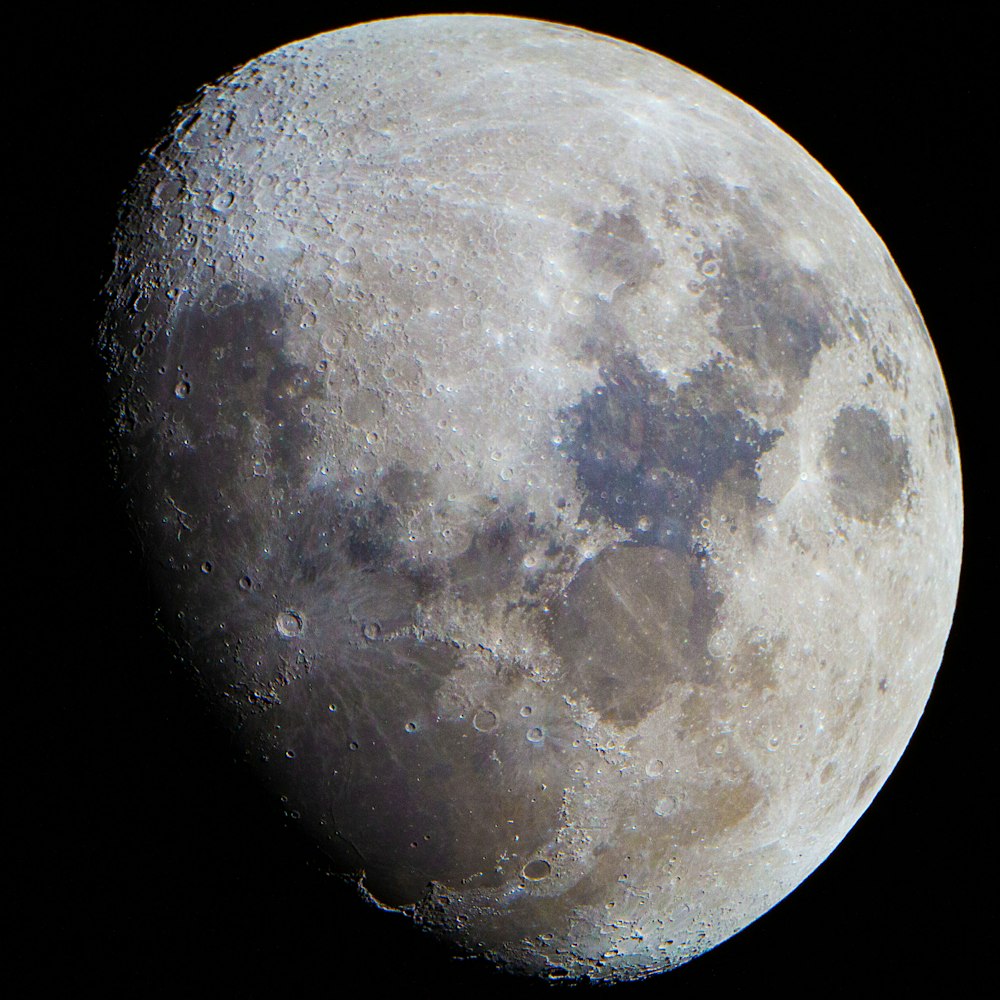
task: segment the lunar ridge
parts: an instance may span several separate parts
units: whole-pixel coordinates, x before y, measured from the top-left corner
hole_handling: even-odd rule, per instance
[[[922,318],[884,245],[837,183],[791,139],[732,95],[655,53],[581,30],[526,19],[441,15],[374,22],[313,37],[259,57],[203,91],[147,158],[122,207],[101,343],[115,402],[116,467],[172,639],[253,766],[340,870],[379,903],[510,971],[558,979],[634,980],[686,962],[731,936],[787,895],[834,849],[887,779],[918,722],[942,656],[956,597],[963,523],[959,460],[947,391]]]

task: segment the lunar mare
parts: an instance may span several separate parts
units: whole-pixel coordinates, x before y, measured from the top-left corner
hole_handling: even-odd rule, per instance
[[[258,58],[200,93],[147,158],[122,207],[102,344],[115,400],[116,467],[172,639],[253,765],[332,860],[376,901],[512,971],[555,978],[634,979],[686,962],[735,933],[786,895],[829,854],[877,793],[906,746],[931,689],[953,614],[961,552],[962,508],[958,452],[946,388],[921,316],[884,245],[835,181],[784,133],[731,95],[670,61],[621,41],[546,22],[466,15],[390,19],[316,36]]]

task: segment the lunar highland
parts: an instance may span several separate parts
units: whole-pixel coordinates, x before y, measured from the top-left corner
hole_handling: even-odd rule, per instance
[[[732,95],[659,55],[607,37],[541,21],[465,15],[382,20],[317,36],[261,56],[200,93],[147,158],[122,207],[102,345],[115,399],[116,468],[173,641],[252,765],[329,857],[376,902],[508,970],[554,979],[629,980],[678,966],[731,936],[787,895],[828,856],[868,806],[903,752],[928,698],[952,619],[961,557],[962,501],[958,451],[947,390],[922,318],[887,249],[839,185],[787,135]]]

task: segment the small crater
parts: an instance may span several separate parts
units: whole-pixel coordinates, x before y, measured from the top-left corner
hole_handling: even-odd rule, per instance
[[[546,879],[551,873],[551,865],[546,859],[536,859],[526,863],[521,872],[525,878],[531,881],[540,881]]]
[[[678,810],[678,799],[674,796],[666,796],[657,801],[653,811],[657,815],[664,818],[672,815]]]
[[[278,614],[275,620],[275,628],[279,635],[287,639],[295,638],[301,635],[304,629],[303,619],[300,614],[294,611],[283,611]]]
[[[479,732],[484,733],[491,732],[496,729],[498,720],[496,714],[492,711],[488,709],[480,709],[474,714],[472,722],[473,728]]]
[[[645,773],[650,777],[659,777],[664,773],[665,767],[664,762],[659,759],[653,759],[646,764]]]
[[[231,191],[226,191],[217,195],[212,201],[211,206],[213,212],[222,213],[231,208],[235,201],[235,194]]]

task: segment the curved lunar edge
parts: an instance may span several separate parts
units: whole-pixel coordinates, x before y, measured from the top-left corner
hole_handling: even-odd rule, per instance
[[[113,382],[117,471],[154,575],[168,630],[255,766],[333,863],[376,901],[507,969],[557,978],[635,979],[687,961],[740,930],[792,890],[828,855],[871,801],[904,749],[928,697],[955,607],[963,513],[957,447],[945,384],[922,320],[885,247],[840,187],[793,141],[734,96],[662,57],[617,40],[554,24],[498,17],[432,16],[369,23],[282,47],[203,90],[145,161],[121,212],[102,346]]]

